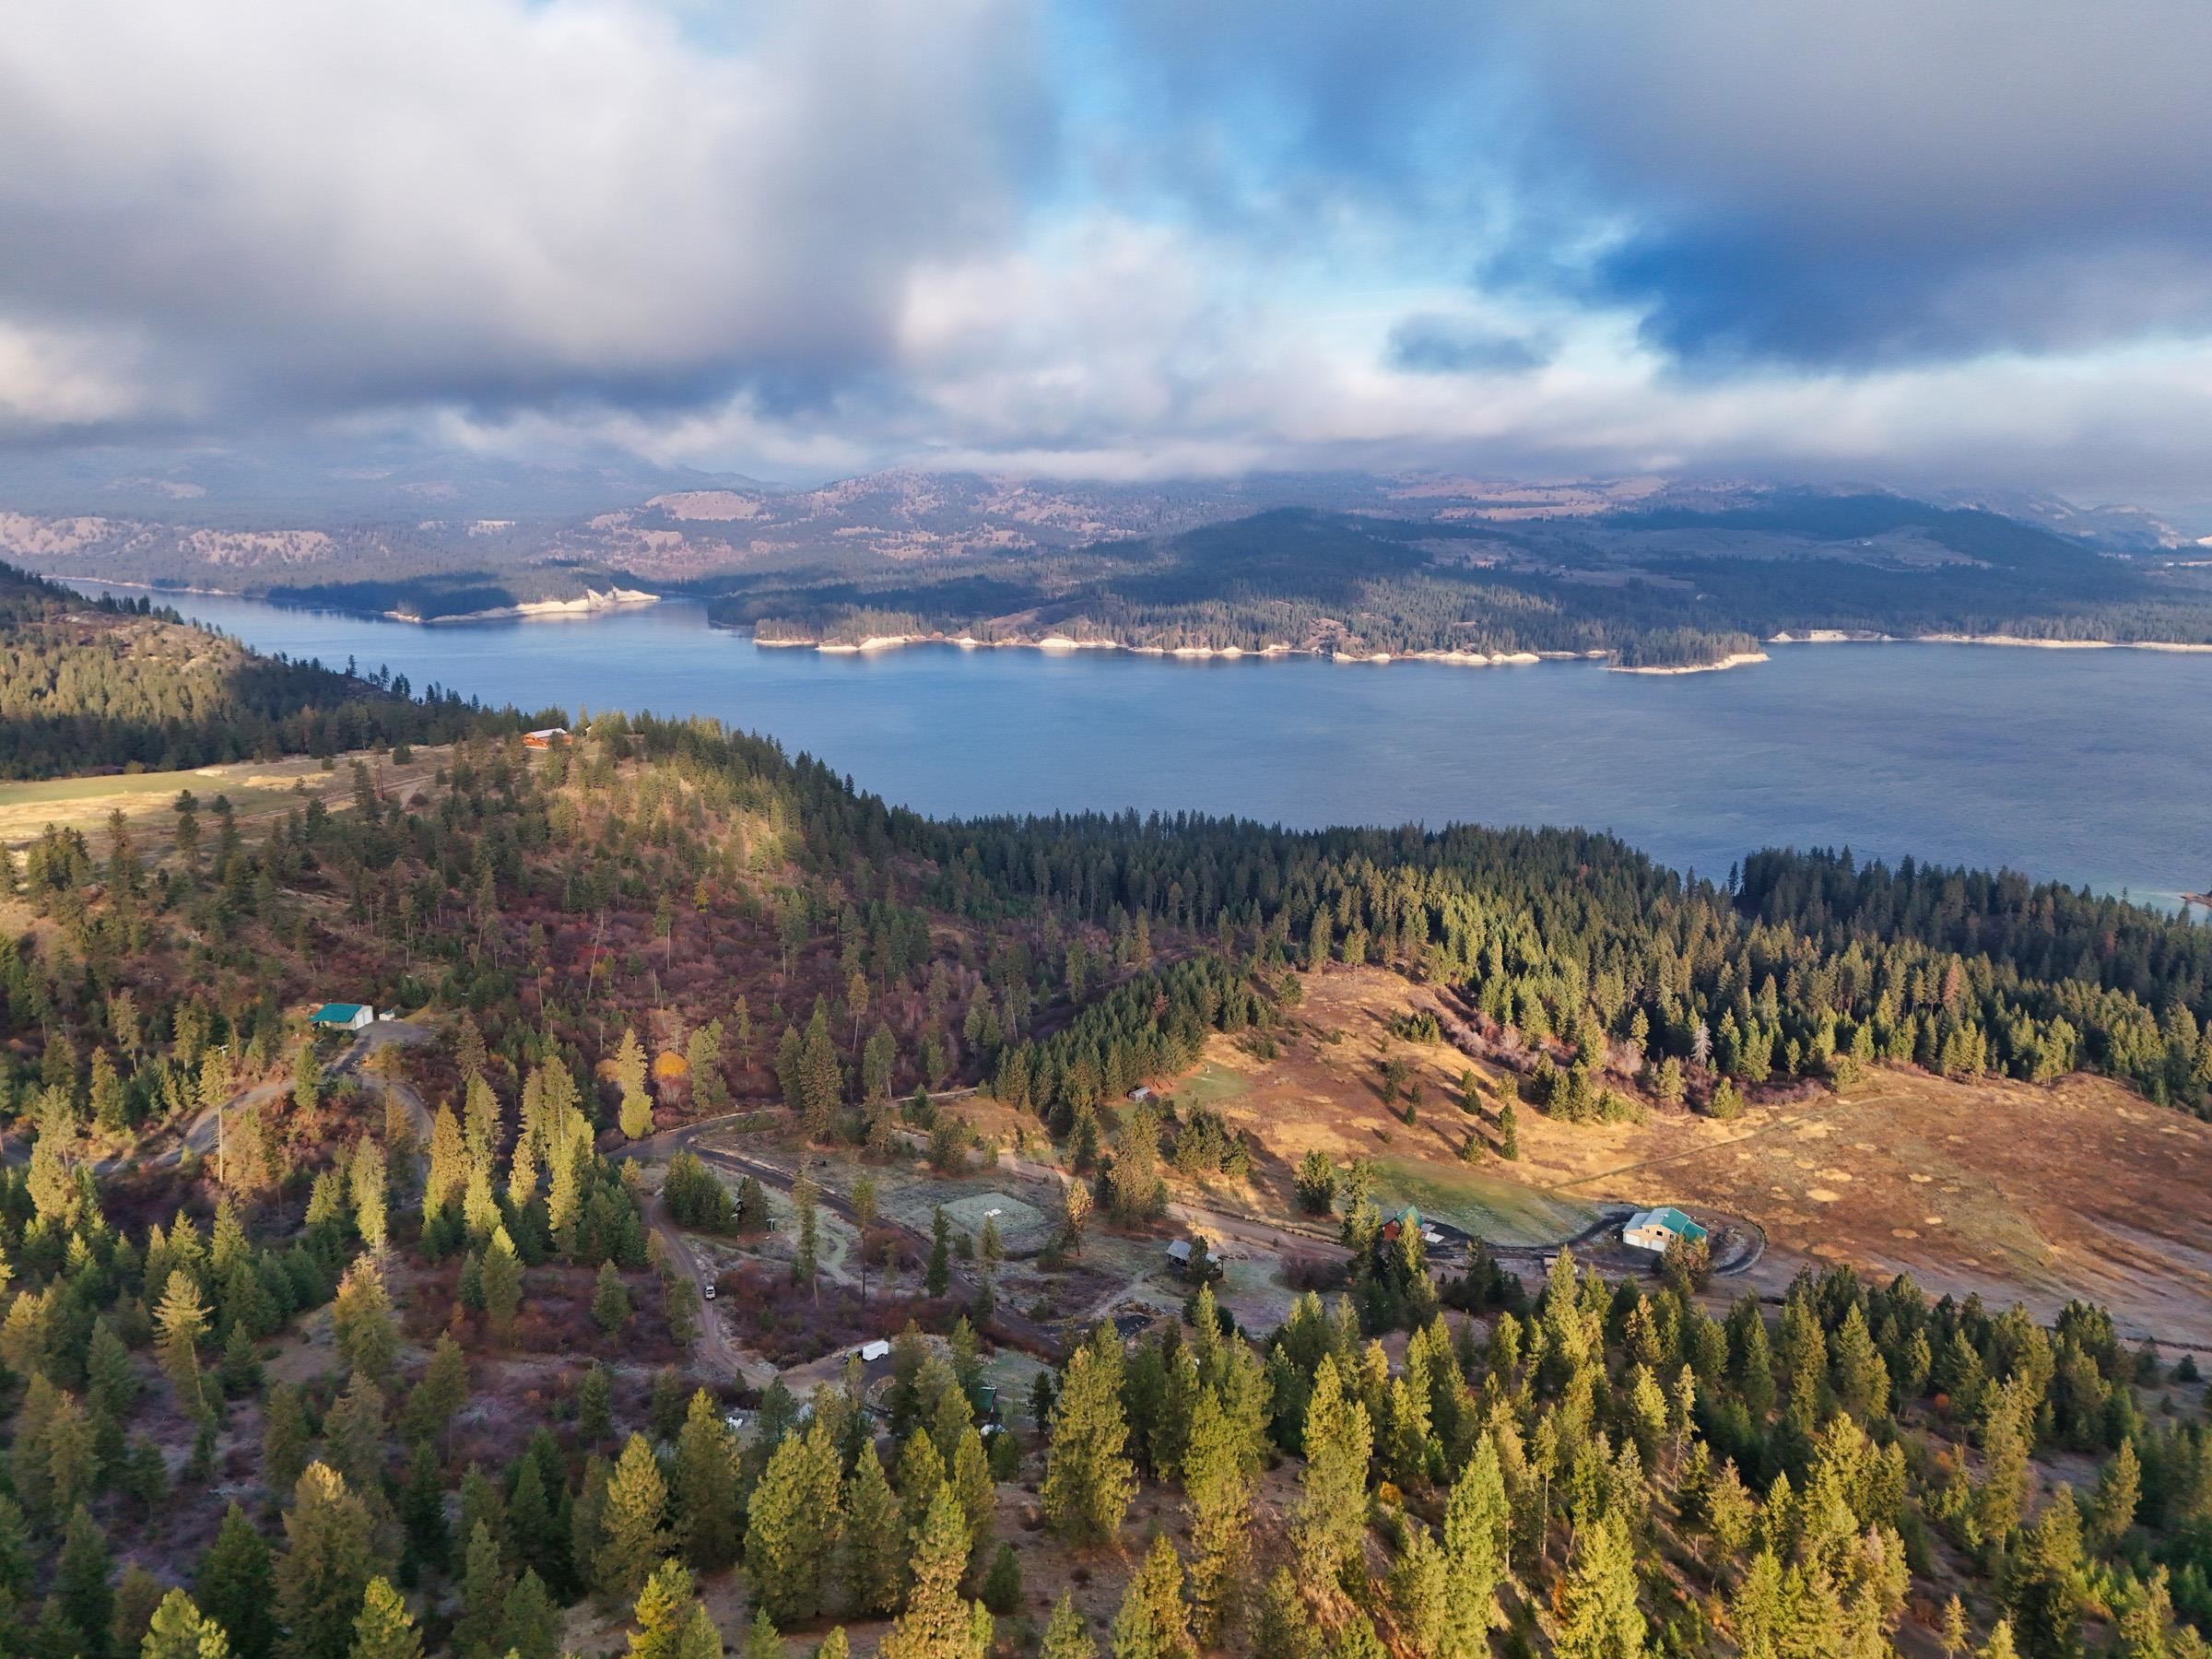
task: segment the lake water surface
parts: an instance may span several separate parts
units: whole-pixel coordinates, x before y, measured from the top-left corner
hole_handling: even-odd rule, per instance
[[[585,620],[416,626],[203,594],[159,597],[262,650],[393,671],[499,703],[711,714],[824,758],[865,788],[934,815],[1122,807],[1233,813],[1294,825],[1469,821],[1607,828],[1665,862],[1717,875],[1749,849],[1846,843],[1863,854],[2006,866],[2166,904],[2212,883],[2212,655],[1904,644],[1771,646],[1771,661],[1726,672],[1661,677],[1618,674],[1582,662],[1486,669],[1423,664],[1342,665],[1308,657],[1187,661],[1117,653],[920,647],[858,656],[761,647],[677,603]]]

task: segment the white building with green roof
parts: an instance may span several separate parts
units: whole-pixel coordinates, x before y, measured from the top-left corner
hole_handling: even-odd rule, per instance
[[[1623,1226],[1622,1241],[1629,1247],[1661,1254],[1677,1240],[1691,1242],[1704,1241],[1708,1237],[1708,1230],[1678,1209],[1668,1206],[1637,1211]]]

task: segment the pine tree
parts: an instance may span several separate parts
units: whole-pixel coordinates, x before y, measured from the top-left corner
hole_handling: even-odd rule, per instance
[[[1427,1526],[1415,1520],[1406,1524],[1403,1550],[1389,1574],[1388,1599],[1402,1644],[1413,1653],[1430,1659],[1441,1654],[1450,1614],[1447,1568],[1444,1554]]]
[[[113,1595],[109,1580],[112,1563],[106,1537],[88,1510],[80,1502],[74,1507],[63,1532],[62,1547],[54,1569],[55,1590],[63,1617],[76,1636],[79,1659],[107,1659],[113,1612]]]
[[[864,1443],[853,1471],[845,1483],[842,1500],[844,1518],[841,1572],[847,1607],[858,1618],[888,1616],[897,1606],[908,1557],[908,1528],[901,1508],[887,1479],[871,1437]]]
[[[2108,1549],[2116,1547],[2134,1523],[2141,1494],[2141,1464],[2132,1439],[2123,1440],[2117,1453],[2101,1467],[2091,1508],[2095,1535],[2100,1545]]]
[[[784,1647],[776,1627],[766,1609],[757,1611],[742,1653],[742,1659],[784,1659]]]
[[[156,1317],[159,1336],[158,1350],[160,1365],[187,1417],[204,1417],[209,1407],[203,1385],[196,1347],[206,1333],[208,1317],[196,1279],[181,1265],[170,1273]]]
[[[312,1439],[302,1392],[297,1384],[279,1383],[269,1390],[265,1405],[262,1441],[263,1480],[272,1494],[291,1489],[307,1465],[307,1450]]]
[[[842,1093],[841,1074],[830,1031],[826,1002],[818,997],[805,1031],[797,1059],[798,1098],[804,1127],[809,1139],[821,1140],[828,1135]]]
[[[1559,1622],[1553,1648],[1558,1659],[1640,1659],[1644,1651],[1646,1623],[1637,1603],[1637,1584],[1631,1544],[1620,1518],[1608,1515],[1580,1526],[1567,1565],[1559,1602]]]
[[[418,1439],[428,1438],[442,1440],[453,1416],[467,1404],[470,1390],[467,1359],[450,1332],[440,1335],[421,1379],[409,1395],[404,1415],[408,1435]]]
[[[2071,1659],[2079,1650],[2085,1588],[2082,1582],[2083,1556],[2078,1514],[2070,1487],[2061,1484],[2006,1561],[2003,1591],[2015,1640],[2025,1659]]]
[[[349,1365],[380,1382],[389,1377],[397,1359],[398,1335],[381,1274],[371,1257],[357,1258],[342,1279],[331,1312],[338,1351]]]
[[[1180,1463],[1191,1527],[1192,1550],[1190,1583],[1196,1636],[1201,1643],[1211,1647],[1232,1618],[1240,1596],[1250,1549],[1251,1485],[1237,1442],[1239,1431],[1210,1388],[1197,1397],[1188,1445]]]
[[[782,1625],[814,1618],[823,1604],[824,1576],[838,1537],[841,1458],[829,1425],[818,1415],[805,1434],[787,1434],[776,1447],[750,1499],[746,1537],[746,1566],[755,1600]]]
[[[1110,1538],[1118,1531],[1136,1488],[1134,1467],[1125,1451],[1129,1431],[1121,1395],[1120,1343],[1108,1327],[1095,1342],[1077,1350],[1068,1362],[1052,1415],[1042,1504],[1055,1529],[1073,1541],[1095,1543]]]
[[[742,1523],[735,1456],[730,1433],[706,1390],[699,1389],[691,1396],[682,1427],[677,1435],[673,1496],[677,1530],[688,1563],[701,1571],[719,1571],[735,1559]]]
[[[627,1324],[631,1315],[631,1304],[626,1285],[615,1262],[609,1259],[601,1265],[597,1276],[591,1307],[594,1320],[607,1335],[614,1335]]]
[[[957,1499],[948,1487],[938,1488],[915,1543],[913,1583],[906,1610],[879,1645],[878,1659],[983,1659],[990,1647],[993,1620],[981,1605],[961,1598],[959,1588],[967,1556],[968,1530]]]
[[[217,1621],[202,1614],[187,1593],[173,1588],[162,1598],[138,1650],[139,1659],[229,1659],[231,1652],[224,1630]]]
[[[695,1594],[692,1577],[680,1562],[670,1559],[660,1563],[641,1586],[636,1596],[628,1650],[629,1659],[681,1659],[686,1634],[695,1613],[702,1610]]]
[[[487,1313],[494,1335],[502,1345],[511,1339],[523,1291],[523,1268],[512,1239],[503,1224],[495,1226],[480,1259],[479,1282]]]
[[[978,1560],[992,1534],[995,1518],[997,1493],[979,1430],[971,1425],[961,1434],[951,1460],[948,1479],[961,1505],[970,1528],[971,1561]]]
[[[1292,1536],[1303,1581],[1310,1585],[1334,1585],[1354,1552],[1365,1529],[1367,1512],[1366,1480],[1373,1437],[1366,1406],[1346,1393],[1335,1357],[1322,1357],[1307,1408],[1304,1435],[1305,1467],[1300,1476],[1301,1495],[1292,1520]]]
[[[817,1190],[810,1177],[802,1170],[794,1182],[791,1196],[794,1218],[796,1240],[791,1272],[793,1282],[806,1288],[818,1305]]]
[[[1076,1608],[1070,1593],[1065,1591],[1053,1610],[1044,1634],[1039,1659],[1098,1659],[1098,1649],[1081,1615]]]
[[[343,1659],[354,1646],[354,1625],[376,1566],[370,1513],[335,1470],[320,1462],[310,1465],[297,1484],[292,1506],[284,1522],[288,1547],[274,1570],[274,1606],[281,1633],[278,1650],[283,1659]]]
[[[1446,1618],[1438,1649],[1439,1659],[1483,1659],[1488,1653],[1488,1631],[1494,1619],[1495,1593],[1505,1574],[1512,1518],[1494,1440],[1486,1433],[1447,1500],[1443,1536]]]
[[[507,1653],[512,1659],[555,1659],[559,1650],[561,1618],[537,1572],[526,1567],[503,1604],[501,1624]]]
[[[267,1542],[235,1501],[228,1506],[217,1537],[202,1556],[194,1578],[193,1595],[204,1618],[225,1631],[234,1659],[268,1659],[276,1633],[272,1615],[275,1588],[272,1553]]]
[[[1112,1659],[1194,1659],[1196,1650],[1190,1632],[1187,1608],[1182,1596],[1182,1567],[1171,1541],[1165,1534],[1156,1535],[1144,1560],[1127,1588],[1112,1630]]]
[[[348,1659],[422,1659],[421,1639],[400,1594],[385,1578],[379,1576],[371,1579],[365,1589],[362,1605],[355,1621]]]
[[[652,1450],[641,1435],[631,1434],[607,1482],[600,1521],[600,1536],[591,1561],[594,1582],[606,1599],[618,1603],[632,1599],[672,1550],[672,1541],[665,1524],[667,1493]]]
[[[941,1205],[933,1210],[932,1230],[932,1247],[925,1265],[924,1291],[930,1298],[945,1296],[949,1287],[949,1222]]]
[[[451,1639],[457,1659],[499,1659],[508,1646],[505,1627],[505,1609],[514,1584],[505,1567],[499,1543],[484,1520],[475,1523],[465,1554],[461,1615],[454,1624]]]

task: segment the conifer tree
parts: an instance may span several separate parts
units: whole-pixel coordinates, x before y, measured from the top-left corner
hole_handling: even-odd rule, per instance
[[[1647,1626],[1637,1602],[1637,1583],[1630,1541],[1625,1525],[1618,1516],[1607,1515],[1578,1527],[1560,1594],[1559,1626],[1553,1647],[1558,1659],[1641,1659]]]
[[[1073,1541],[1091,1544],[1112,1537],[1119,1529],[1137,1484],[1125,1447],[1129,1432],[1121,1396],[1120,1344],[1107,1326],[1099,1339],[1077,1349],[1069,1361],[1052,1415],[1042,1504],[1055,1529]]]
[[[695,1594],[692,1577],[678,1560],[669,1559],[660,1562],[640,1587],[636,1595],[628,1646],[629,1659],[682,1659],[687,1631],[696,1612],[704,1611]]]
[[[1065,1591],[1055,1606],[1044,1633],[1040,1659],[1098,1659],[1098,1649],[1084,1619],[1074,1605],[1071,1594]]]
[[[853,1470],[844,1484],[842,1503],[844,1516],[841,1572],[846,1605],[856,1617],[882,1617],[896,1609],[907,1563],[909,1527],[897,1497],[892,1492],[871,1438],[865,1441]],[[935,1452],[925,1438],[920,1443]]]
[[[186,1415],[197,1418],[208,1410],[196,1348],[207,1331],[208,1315],[196,1281],[182,1265],[170,1273],[155,1319],[159,1335],[158,1349],[160,1366]]]
[[[1112,1627],[1111,1641],[1113,1659],[1195,1659],[1196,1650],[1190,1632],[1188,1614],[1182,1593],[1182,1567],[1171,1541],[1165,1534],[1156,1535],[1144,1560],[1128,1585]]]
[[[1189,1442],[1180,1464],[1190,1521],[1193,1556],[1189,1573],[1195,1634],[1201,1644],[1213,1645],[1232,1618],[1240,1596],[1249,1553],[1251,1484],[1237,1444],[1237,1430],[1211,1388],[1201,1392],[1194,1410]]]
[[[454,1415],[469,1402],[469,1375],[466,1357],[449,1331],[440,1335],[421,1379],[409,1394],[404,1416],[409,1436],[442,1440]]]
[[[235,1500],[228,1506],[216,1538],[201,1557],[193,1583],[193,1595],[203,1617],[225,1631],[234,1659],[268,1659],[276,1633],[272,1615],[274,1593],[273,1556],[267,1542]]]
[[[282,1659],[343,1659],[353,1649],[355,1620],[363,1609],[365,1594],[377,1568],[370,1513],[335,1470],[321,1462],[311,1464],[297,1482],[292,1507],[284,1519],[287,1547],[274,1569],[274,1605],[280,1633],[277,1650]]]
[[[474,1525],[465,1552],[461,1612],[452,1632],[453,1650],[458,1659],[499,1659],[509,1644],[505,1633],[506,1604],[514,1583],[505,1566],[500,1546],[487,1523],[479,1519]]]
[[[913,1582],[906,1610],[878,1646],[879,1659],[983,1659],[990,1648],[993,1620],[981,1605],[962,1599],[959,1588],[967,1556],[968,1530],[957,1499],[949,1487],[938,1488],[916,1540]]]
[[[115,1602],[109,1580],[112,1564],[106,1535],[82,1502],[74,1505],[63,1532],[62,1547],[54,1567],[56,1594],[64,1619],[75,1634],[79,1659],[107,1659]]]
[[[650,1446],[641,1435],[632,1433],[607,1480],[599,1523],[600,1535],[590,1561],[594,1583],[603,1596],[616,1604],[632,1599],[672,1550],[672,1541],[665,1524],[667,1498],[665,1486]]]
[[[597,1275],[591,1306],[594,1320],[607,1335],[616,1335],[627,1324],[631,1315],[631,1304],[628,1290],[617,1264],[612,1259],[602,1263]]]
[[[948,1475],[941,1454],[927,1431],[916,1429],[901,1449],[897,1472],[897,1489],[901,1501],[906,1535],[910,1539],[917,1533],[938,1488],[946,1483]]]
[[[814,1618],[822,1606],[825,1576],[838,1535],[841,1460],[830,1427],[818,1415],[805,1434],[787,1434],[776,1447],[749,1500],[746,1539],[746,1565],[755,1601],[783,1625]]]
[[[1373,1437],[1366,1407],[1346,1392],[1335,1357],[1322,1357],[1306,1412],[1304,1441],[1306,1465],[1300,1476],[1301,1495],[1292,1520],[1292,1538],[1305,1583],[1333,1586],[1358,1547],[1367,1518],[1366,1480]]]
[[[951,1460],[948,1479],[961,1505],[970,1531],[971,1562],[979,1559],[991,1536],[995,1518],[997,1493],[979,1430],[971,1425],[961,1434]]]
[[[360,1257],[347,1270],[332,1306],[332,1321],[339,1352],[348,1364],[380,1382],[390,1376],[398,1354],[398,1335],[381,1274],[371,1257]]]
[[[496,1225],[480,1260],[480,1283],[487,1313],[494,1337],[503,1344],[511,1339],[523,1291],[523,1267],[505,1225]]]
[[[1488,1651],[1488,1632],[1494,1618],[1496,1591],[1506,1571],[1512,1516],[1494,1440],[1487,1432],[1477,1442],[1476,1451],[1447,1500],[1443,1534],[1445,1618],[1437,1651],[1439,1659],[1483,1659]]]
[[[1434,1659],[1441,1653],[1450,1610],[1445,1556],[1427,1526],[1415,1520],[1406,1524],[1403,1548],[1391,1571],[1388,1585],[1389,1605],[1403,1647],[1424,1659]]]
[[[704,1388],[693,1393],[677,1439],[673,1495],[677,1530],[688,1563],[700,1571],[717,1571],[731,1564],[736,1556],[742,1522],[735,1451],[729,1431]]]
[[[356,1618],[348,1659],[422,1659],[421,1639],[400,1594],[385,1578],[379,1576],[371,1579],[365,1590],[362,1606]]]
[[[288,1491],[295,1485],[306,1466],[308,1447],[312,1439],[303,1395],[298,1384],[279,1382],[269,1390],[265,1403],[262,1443],[263,1481],[272,1493]]]
[[[501,1624],[508,1654],[513,1659],[556,1659],[559,1651],[560,1616],[537,1572],[526,1566],[503,1604]]]
[[[173,1588],[167,1593],[155,1612],[138,1653],[140,1659],[229,1659],[230,1650],[225,1632],[218,1622],[201,1613],[186,1592]]]

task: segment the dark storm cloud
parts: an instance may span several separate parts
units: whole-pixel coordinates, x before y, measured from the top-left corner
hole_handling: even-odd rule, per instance
[[[1019,231],[1026,191],[1053,149],[1052,114],[1024,0],[861,0],[829,7],[785,0],[756,9],[739,50],[704,52],[661,14],[615,0],[531,8],[507,0],[396,0],[369,8],[301,7],[276,0],[216,0],[184,11],[89,0],[19,12],[0,39],[0,316],[130,338],[136,374],[185,409],[218,420],[435,400],[498,410],[582,398],[642,409],[690,406],[747,389],[771,406],[798,406],[890,362],[908,276],[917,264],[1005,241]]]
[[[1999,348],[2067,351],[2160,330],[2212,326],[2212,101],[2203,90],[2212,54],[2212,7],[2193,0],[2141,0],[2104,8],[2059,0],[1871,0],[1851,6],[1775,6],[1764,0],[1678,0],[1665,6],[1572,0],[1535,6],[1279,7],[1232,0],[1199,8],[1140,0],[1127,30],[1168,122],[1209,139],[1180,152],[1233,159],[1262,150],[1300,182],[1278,205],[1303,218],[1311,194],[1329,187],[1361,206],[1418,216],[1429,246],[1452,253],[1472,241],[1477,273],[1582,302],[1644,308],[1649,339],[1680,355],[1838,363],[1932,359]]]

